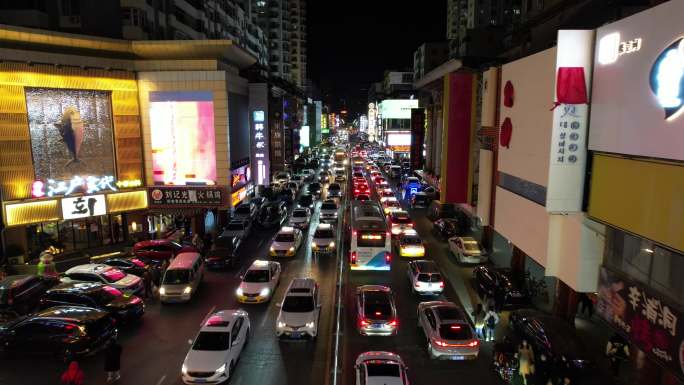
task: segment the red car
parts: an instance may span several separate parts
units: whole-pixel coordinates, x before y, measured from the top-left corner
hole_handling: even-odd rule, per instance
[[[368,186],[366,185],[356,185],[354,188],[353,193],[354,197],[356,197],[361,194],[370,196],[370,192]]]
[[[158,261],[168,260],[183,252],[199,252],[195,247],[187,245],[182,245],[167,239],[159,239],[157,240],[148,240],[139,242],[134,245],[133,250],[134,255],[145,260]]]
[[[373,180],[376,185],[381,185],[384,183],[382,182],[386,183],[386,179],[385,178],[381,176],[378,176],[373,179]]]

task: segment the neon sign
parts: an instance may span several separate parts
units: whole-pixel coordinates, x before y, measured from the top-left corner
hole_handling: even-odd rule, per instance
[[[253,111],[253,137],[254,155],[257,160],[257,183],[262,185],[266,177],[266,168],[264,162],[266,155],[267,148],[266,144],[265,123],[265,112],[261,110]]]
[[[666,120],[671,120],[678,116],[684,108],[684,37],[680,37],[666,48],[658,57],[651,68],[650,79],[650,86],[657,99],[659,104],[664,110]]]
[[[32,196],[38,198],[46,196],[51,197],[58,195],[68,195],[75,193],[82,192],[88,194],[103,191],[118,191],[114,182],[114,176],[88,176],[84,177],[78,176],[74,176],[71,180],[59,181],[48,179],[46,183],[39,180],[33,182],[32,187]]]
[[[599,41],[598,62],[603,65],[611,64],[617,61],[620,56],[627,54],[638,52],[642,46],[642,38],[637,38],[627,41],[620,41],[621,37],[619,33],[615,32],[605,36]]]

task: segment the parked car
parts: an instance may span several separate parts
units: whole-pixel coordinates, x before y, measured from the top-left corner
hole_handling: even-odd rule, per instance
[[[373,335],[388,336],[397,334],[399,326],[393,291],[388,287],[377,285],[364,285],[356,288],[357,329],[361,335]]]
[[[231,220],[224,228],[220,236],[230,236],[239,238],[246,239],[250,233],[251,225],[249,221],[243,220]]]
[[[248,342],[250,334],[250,322],[247,312],[240,310],[222,310],[213,313],[209,316],[192,342],[191,348],[186,355],[181,368],[182,381],[187,384],[209,383],[214,384],[227,382],[233,376],[236,365],[244,348]]]
[[[434,221],[441,218],[452,218],[456,216],[457,207],[452,203],[444,203],[440,201],[436,200],[431,202],[428,208],[427,212],[427,216],[430,220]]]
[[[13,355],[26,354],[30,355],[39,354],[53,355],[67,361],[95,353],[103,349],[117,338],[117,331],[114,320],[107,311],[78,306],[56,306],[28,316],[21,317],[7,324],[0,327],[0,352]]]
[[[289,221],[289,225],[295,227],[299,229],[305,229],[309,226],[311,218],[311,210],[308,208],[304,208],[300,207],[293,210]]]
[[[264,228],[269,228],[278,227],[282,225],[287,219],[287,208],[285,202],[271,202],[264,205],[259,213],[259,224]]]
[[[454,360],[476,359],[479,354],[480,343],[467,318],[464,310],[454,303],[443,301],[432,301],[428,302],[421,302],[418,306],[418,324],[428,342],[428,353],[431,358],[444,358]]]
[[[273,261],[255,260],[245,273],[241,277],[242,281],[236,290],[236,296],[238,301],[242,303],[261,303],[269,301],[274,293],[276,287],[279,283],[281,274],[281,267],[280,263]]]
[[[258,212],[257,202],[253,201],[241,203],[235,207],[232,218],[234,220],[239,220],[248,221],[252,222],[255,218]]]
[[[480,247],[479,243],[473,237],[452,237],[448,239],[448,246],[449,250],[455,257],[457,261],[461,263],[476,264],[487,262],[487,256]]]
[[[355,362],[356,385],[409,385],[407,373],[407,368],[400,356],[394,353],[383,351],[369,351],[359,355]]]
[[[319,214],[319,218],[321,222],[326,222],[337,223],[339,206],[334,200],[329,199],[324,201],[321,205]]]
[[[494,268],[486,266],[478,266],[473,271],[473,285],[481,297],[495,297],[498,293],[503,299],[502,307],[519,306],[525,305],[529,303],[529,296],[524,283],[524,278],[515,276],[512,270],[507,268]]]
[[[291,257],[295,256],[303,242],[302,232],[298,229],[290,226],[284,226],[280,230],[273,239],[270,249],[270,255],[274,257],[279,256],[284,256]]]
[[[66,271],[63,278],[61,279],[63,283],[76,282],[97,282],[111,286],[127,294],[142,294],[144,291],[144,286],[141,278],[131,274],[127,274],[116,268],[103,264],[85,264],[73,267]]]
[[[231,235],[225,235],[225,233],[216,238],[212,245],[210,250],[206,253],[205,260],[207,268],[212,269],[235,268],[240,261],[243,249],[243,239],[239,237]]]
[[[318,283],[312,278],[295,278],[291,282],[286,291],[283,301],[279,306],[280,310],[276,320],[276,335],[280,338],[286,338],[298,339],[306,337],[312,338],[316,338],[318,334],[318,325],[321,307],[319,287]]]
[[[138,258],[133,258],[115,257],[113,258],[109,258],[102,261],[103,264],[114,267],[128,274],[132,274],[142,278],[146,272],[150,270],[150,266]]]
[[[330,224],[324,223],[320,223],[315,230],[311,244],[312,251],[315,255],[324,254],[328,254],[333,253],[336,249],[334,227]]]
[[[461,235],[462,231],[460,227],[459,223],[456,219],[452,218],[442,218],[436,220],[433,224],[433,232],[437,235],[443,239],[448,239],[455,236]]]
[[[445,284],[443,278],[434,261],[428,260],[415,260],[409,262],[407,268],[407,273],[413,292],[422,295],[439,295],[443,293]]]
[[[194,246],[188,245],[182,245],[176,242],[166,239],[159,239],[157,240],[147,240],[136,243],[133,248],[133,254],[138,257],[143,259],[156,265],[160,264],[162,261],[171,259],[183,252],[199,252]]]
[[[44,279],[36,275],[12,275],[6,277],[0,281],[0,321],[4,322],[22,315],[30,314],[38,305],[42,296],[50,287],[59,282],[54,280],[50,280]]]
[[[82,306],[102,310],[107,312],[115,319],[119,322],[128,322],[140,319],[144,315],[145,306],[141,298],[134,295],[125,295],[119,290],[110,286],[94,282],[81,282],[79,283],[66,283],[60,284],[48,290],[40,300],[40,308],[45,309],[56,306]]]

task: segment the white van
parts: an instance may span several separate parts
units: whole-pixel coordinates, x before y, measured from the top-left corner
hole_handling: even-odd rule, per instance
[[[177,255],[164,273],[159,291],[161,303],[182,302],[187,302],[197,290],[199,285],[202,280],[204,271],[204,264],[200,253],[194,252],[184,252]]]

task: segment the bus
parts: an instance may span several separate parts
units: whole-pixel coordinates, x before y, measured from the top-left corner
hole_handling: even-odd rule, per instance
[[[351,202],[351,232],[350,236],[351,240],[350,245],[350,268],[353,270],[381,270],[388,271],[391,267],[391,236],[387,226],[386,219],[380,204],[374,201],[357,201],[355,200]]]
[[[345,166],[347,163],[347,158],[346,151],[345,151],[342,149],[337,149],[334,154],[334,158],[335,162],[342,162]]]

